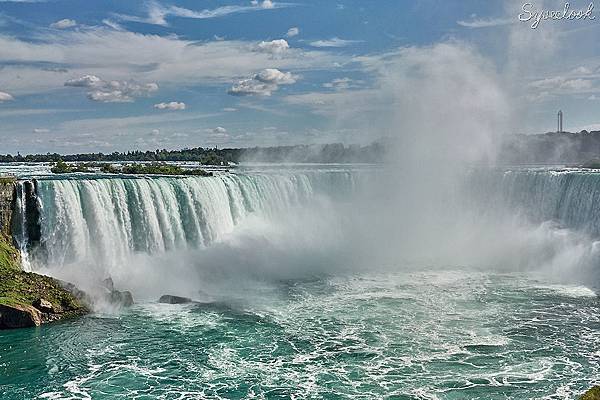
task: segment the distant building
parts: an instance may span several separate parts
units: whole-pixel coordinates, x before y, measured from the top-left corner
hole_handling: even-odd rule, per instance
[[[563,131],[563,114],[561,110],[558,111],[557,120],[557,131],[558,133],[562,133]]]

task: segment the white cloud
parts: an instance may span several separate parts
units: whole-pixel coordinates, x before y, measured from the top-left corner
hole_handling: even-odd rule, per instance
[[[571,71],[571,74],[576,75],[587,75],[592,74],[592,71],[588,68],[584,66],[579,66]]]
[[[278,90],[279,85],[289,85],[295,83],[298,77],[289,72],[283,72],[274,68],[267,68],[256,74],[252,78],[240,80],[240,81],[232,86],[228,92],[229,94],[241,96],[248,95],[257,95],[270,96],[274,91]]]
[[[162,110],[185,110],[187,105],[183,102],[179,102],[173,101],[171,102],[165,102],[159,103],[154,105],[154,108]]]
[[[124,81],[113,80],[111,81],[105,81],[94,75],[84,75],[84,76],[66,81],[63,85],[74,87],[81,87],[89,89],[87,95],[90,100],[101,102],[133,102],[136,97],[146,96],[158,90],[158,85],[154,83],[141,84],[132,80]]]
[[[223,108],[223,111],[226,112],[233,112],[237,111],[237,108],[230,107],[227,107]]]
[[[52,28],[57,29],[65,29],[77,26],[77,22],[75,20],[69,19],[63,19],[50,24],[51,29]]]
[[[10,101],[14,100],[13,96],[8,93],[0,91],[0,103],[8,101]]]
[[[262,8],[267,9],[271,9],[275,7],[275,4],[270,0],[264,0],[261,5]]]
[[[213,132],[214,133],[219,134],[223,134],[227,133],[227,130],[224,128],[220,126],[218,126],[212,130]]]
[[[71,79],[65,82],[64,86],[81,87],[95,87],[103,85],[104,81],[98,77],[94,75],[85,75],[78,78]]]
[[[206,9],[198,11],[176,6],[170,6],[166,7],[155,1],[148,3],[147,8],[147,16],[143,17],[120,14],[116,16],[123,20],[164,26],[168,26],[167,17],[175,17],[197,19],[205,19],[223,17],[231,14],[286,7],[288,5],[275,3],[269,0],[266,0],[261,3],[257,2],[252,2],[250,6],[234,5],[223,6],[213,9]]]
[[[293,37],[298,35],[300,31],[298,27],[293,27],[289,29],[286,34],[287,37]]]
[[[50,132],[50,130],[46,128],[34,128],[33,131],[33,133],[39,134],[42,133],[46,133]]]
[[[254,79],[266,83],[271,83],[277,85],[287,85],[292,84],[296,82],[297,76],[296,76],[289,72],[283,72],[277,69],[269,68],[262,71],[255,75]]]
[[[103,19],[102,22],[105,25],[115,30],[124,30],[123,27],[116,22],[109,19]]]
[[[341,47],[345,47],[353,44],[362,42],[363,41],[341,39],[336,37],[332,37],[334,38],[323,40],[319,40],[311,42],[310,45],[314,47],[334,47],[338,48]]]
[[[252,6],[257,7],[259,7],[265,9],[272,9],[276,7],[276,5],[273,1],[269,0],[265,0],[261,3],[260,1],[256,0],[252,0],[251,2]]]
[[[463,20],[457,21],[458,25],[469,28],[484,28],[500,26],[507,25],[514,23],[517,19],[501,18],[475,18],[468,21]]]
[[[534,81],[530,85],[532,88],[553,93],[577,93],[589,91],[594,88],[594,80],[590,79],[576,78],[568,78],[561,76],[555,76],[557,77],[546,78]]]
[[[287,41],[283,39],[274,40],[267,42],[262,40],[257,46],[257,50],[275,55],[279,55],[284,53],[289,49],[289,45]]]
[[[596,100],[600,100],[600,97],[595,95],[596,94],[592,94],[592,95],[588,97],[588,100],[594,101]]]
[[[343,77],[345,78],[340,78],[334,79],[330,82],[323,84],[324,87],[328,88],[332,88],[338,90],[345,90],[350,88],[353,87],[353,80],[347,77]]]
[[[70,30],[58,33],[47,32],[28,41],[0,34],[0,61],[10,60],[11,64],[5,65],[2,71],[4,90],[14,94],[37,93],[53,89],[64,84],[65,78],[56,73],[42,70],[36,64],[44,65],[55,64],[67,68],[74,77],[88,74],[100,77],[108,76],[116,80],[127,80],[134,76],[140,81],[174,84],[189,83],[195,84],[229,82],[252,71],[268,68],[309,70],[327,68],[337,62],[341,62],[341,56],[317,50],[306,50],[290,48],[285,51],[285,57],[274,57],[269,53],[256,50],[257,42],[233,41],[215,41],[200,43],[169,36],[147,35],[103,27],[95,27],[78,30]]]

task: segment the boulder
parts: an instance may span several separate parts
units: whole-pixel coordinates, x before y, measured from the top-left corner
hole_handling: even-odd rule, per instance
[[[108,277],[102,281],[102,286],[104,287],[111,292],[115,290],[114,285],[114,283],[111,277]]]
[[[33,306],[38,310],[44,313],[52,313],[56,312],[56,311],[52,303],[42,298],[40,298],[33,302]]]
[[[113,290],[110,294],[110,302],[121,307],[129,307],[133,305],[134,301],[131,292],[127,291],[121,291]]]
[[[30,327],[38,326],[42,323],[41,312],[32,306],[17,304],[10,305],[0,304],[0,329],[8,329]]]
[[[162,295],[158,301],[159,303],[176,304],[180,304],[189,303],[193,301],[189,298],[172,295]]]

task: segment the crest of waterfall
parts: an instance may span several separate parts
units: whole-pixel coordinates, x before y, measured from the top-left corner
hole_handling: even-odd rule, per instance
[[[219,174],[213,177],[105,177],[61,179],[41,179],[36,182],[41,236],[40,243],[32,247],[27,236],[25,202],[21,183],[17,198],[18,205],[16,214],[19,226],[15,236],[22,250],[30,248],[30,256],[24,251],[27,260],[31,257],[32,268],[55,266],[78,263],[84,265],[101,264],[108,270],[115,265],[125,265],[134,253],[157,254],[172,250],[206,247],[219,240],[250,214],[270,215],[297,205],[302,205],[316,196],[329,194],[340,195],[351,192],[355,184],[355,175],[348,171],[306,171],[300,172],[229,174]]]

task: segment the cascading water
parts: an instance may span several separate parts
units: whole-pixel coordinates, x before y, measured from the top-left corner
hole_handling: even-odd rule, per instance
[[[471,201],[469,205],[483,213],[492,213],[500,209],[504,211],[508,210],[513,214],[518,214],[532,222],[538,224],[547,221],[554,221],[563,227],[572,229],[589,235],[594,238],[600,237],[600,173],[591,171],[571,170],[517,169],[511,170],[482,170],[471,172],[467,181],[469,197]]]
[[[45,343],[26,353],[33,367],[22,370],[14,367],[22,352],[11,340],[2,347],[7,370],[28,383],[23,392],[15,392],[15,384],[0,390],[6,398],[130,398],[132,393],[153,397],[248,398],[280,394],[285,397],[452,398],[574,398],[590,385],[590,377],[598,376],[598,302],[593,292],[582,285],[549,280],[546,268],[539,274],[512,264],[516,258],[529,258],[533,267],[551,261],[564,271],[577,259],[598,260],[593,254],[600,173],[478,169],[461,176],[460,184],[430,193],[448,194],[425,204],[435,217],[427,221],[418,206],[402,210],[395,195],[385,208],[375,187],[395,184],[384,172],[364,174],[358,170],[224,174],[213,177],[74,177],[37,180],[37,197],[28,195],[23,180],[19,192],[22,248],[30,248],[32,269],[80,284],[112,276],[119,290],[131,290],[137,304],[113,317],[110,308],[97,307],[95,316],[27,334],[26,340]],[[427,236],[426,254],[438,253],[440,262],[420,263],[415,266],[404,263],[406,252],[422,253],[421,248],[400,242],[388,225],[418,237],[414,244]],[[185,305],[159,304],[155,299],[170,293],[200,301]],[[366,270],[337,273],[333,265],[360,262]],[[29,215],[32,201],[39,212],[39,243],[27,235],[36,233],[36,220]],[[388,250],[394,269],[386,269],[379,256]],[[513,266],[498,273],[490,264]],[[521,224],[505,223],[512,214]],[[422,231],[413,221],[426,225]],[[560,227],[544,223],[554,220]]]
[[[355,184],[356,175],[348,171],[307,171],[279,173],[219,174],[213,177],[166,177],[41,179],[37,181],[37,196],[41,234],[39,244],[31,244],[27,235],[27,217],[23,183],[19,187],[17,219],[21,227],[16,236],[22,250],[30,248],[32,268],[59,268],[66,264],[79,264],[88,268],[100,268],[108,273],[113,267],[126,265],[134,254],[160,254],[169,251],[202,248],[216,242],[250,214],[269,215],[305,203],[316,196],[326,194],[342,196],[351,192]]]

